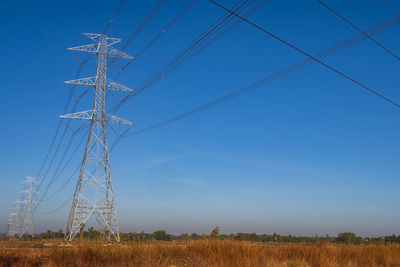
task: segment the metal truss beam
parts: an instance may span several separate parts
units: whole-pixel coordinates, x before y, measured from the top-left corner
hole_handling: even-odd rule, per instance
[[[60,116],[62,118],[74,119],[85,120],[92,120],[93,118],[94,112],[93,110],[89,110],[87,111],[77,112]],[[105,122],[107,123],[120,124],[133,125],[133,123],[118,117],[115,115],[108,113],[106,113],[105,116]]]
[[[68,84],[72,84],[86,86],[91,86],[95,87],[96,85],[97,80],[96,77],[86,77],[88,78],[83,78],[72,80],[65,81],[64,83]],[[114,81],[107,79],[106,84],[106,89],[112,90],[125,91],[130,92],[134,91],[134,90],[127,87]]]

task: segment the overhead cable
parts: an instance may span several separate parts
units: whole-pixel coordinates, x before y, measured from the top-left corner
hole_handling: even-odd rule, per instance
[[[370,40],[383,49],[392,56],[399,61],[400,61],[400,57],[398,56],[394,53],[384,46],[379,42],[368,34],[355,25],[342,15],[322,1],[320,0],[317,1],[319,2],[329,10],[337,16],[343,20],[353,28],[363,34]]]
[[[365,90],[371,93],[385,101],[393,105],[398,108],[400,108],[400,104],[393,100],[385,96],[379,92],[350,77],[346,74],[329,65],[314,57],[310,54],[290,43],[281,38],[267,30],[243,17],[233,11],[230,10],[216,2],[212,0],[209,0],[210,2],[223,9],[227,12],[236,16],[244,21],[250,25],[279,41],[289,47],[310,58],[325,67],[333,71],[343,77],[351,81]]]

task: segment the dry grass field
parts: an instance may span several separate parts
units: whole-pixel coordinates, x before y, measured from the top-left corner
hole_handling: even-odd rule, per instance
[[[310,245],[304,244],[257,243],[241,241],[216,240],[204,240],[181,242],[136,242],[117,245],[105,245],[101,242],[91,241],[78,241],[71,247],[60,247],[59,242],[48,243],[40,242],[4,241],[0,243],[0,266],[153,266],[270,266],[319,266],[323,267],[338,266],[400,266],[400,245],[341,245],[326,243]]]

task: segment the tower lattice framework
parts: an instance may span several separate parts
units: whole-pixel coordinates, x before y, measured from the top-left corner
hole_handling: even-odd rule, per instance
[[[22,211],[22,201],[18,200],[17,200],[11,214],[10,214],[8,222],[8,229],[7,236],[10,237],[14,237],[19,236],[20,222],[20,218]]]
[[[22,201],[25,205],[25,211],[23,215],[22,216],[22,222],[19,234],[19,237],[22,237],[27,231],[33,238],[34,236],[34,232],[33,211],[33,204],[36,204],[36,201],[33,200],[34,195],[38,193],[37,192],[33,190],[33,185],[37,183],[36,178],[32,177],[27,177],[24,183],[28,188],[24,191],[22,193],[26,194],[26,199]]]
[[[21,200],[17,200],[12,212],[10,215],[8,223],[8,228],[7,237],[23,237],[27,233],[33,237],[34,237],[33,207],[37,202],[33,200],[33,199],[38,192],[34,191],[33,188],[34,184],[36,184],[36,178],[32,177],[27,177],[23,183],[26,190],[20,192],[21,196]]]
[[[108,241],[115,239],[118,243],[120,240],[115,199],[112,181],[106,130],[107,123],[128,124],[133,124],[112,114],[106,113],[105,98],[106,94],[106,90],[133,91],[133,90],[115,82],[107,79],[106,75],[107,69],[107,57],[127,58],[131,59],[133,58],[111,46],[122,40],[118,38],[114,38],[101,34],[83,33],[88,37],[97,43],[69,48],[71,50],[95,54],[97,54],[97,68],[95,77],[83,78],[64,82],[66,83],[94,87],[94,94],[93,109],[60,116],[63,118],[68,118],[84,120],[89,120],[91,124],[86,146],[81,166],[77,185],[75,191],[68,221],[65,240],[68,242],[72,241],[77,234],[82,231],[91,216],[94,216],[100,227],[100,231],[105,235]]]

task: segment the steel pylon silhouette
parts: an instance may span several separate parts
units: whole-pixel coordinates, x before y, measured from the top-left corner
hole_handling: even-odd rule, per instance
[[[33,185],[37,183],[36,178],[32,177],[27,177],[23,183],[26,190],[20,192],[22,200],[17,200],[14,208],[9,218],[8,224],[8,228],[7,237],[13,237],[17,236],[21,238],[26,233],[34,237],[33,209],[33,204],[38,203],[32,199],[38,193],[33,190]]]
[[[26,194],[26,199],[22,201],[25,205],[25,211],[23,215],[22,216],[22,222],[19,234],[19,237],[21,237],[27,232],[33,237],[34,237],[34,233],[33,212],[33,204],[37,203],[33,199],[34,195],[38,193],[37,192],[33,190],[33,185],[37,183],[36,178],[32,177],[27,177],[24,183],[27,188],[26,190],[21,192],[21,193]]]
[[[132,59],[134,58],[116,49],[112,45],[122,40],[118,38],[114,38],[101,34],[83,33],[89,38],[96,42],[92,44],[69,48],[68,50],[97,54],[97,68],[95,77],[84,78],[75,80],[67,81],[64,83],[88,86],[94,87],[94,94],[93,109],[91,110],[64,115],[59,117],[85,120],[89,120],[91,125],[75,191],[68,221],[65,240],[70,243],[78,233],[82,231],[90,217],[94,216],[100,227],[100,231],[105,235],[108,241],[115,239],[118,243],[120,240],[115,200],[112,180],[108,146],[106,132],[106,127],[108,123],[126,124],[133,124],[112,114],[106,113],[105,106],[105,90],[134,91],[116,82],[107,79],[106,75],[107,67],[107,57],[112,57]]]
[[[8,229],[7,236],[10,237],[14,237],[19,236],[20,228],[20,218],[22,211],[22,202],[19,200],[17,200],[11,214],[10,213],[8,224]]]

